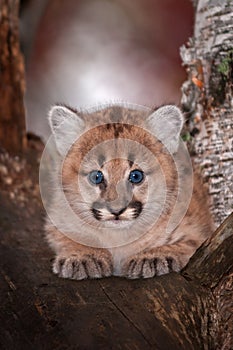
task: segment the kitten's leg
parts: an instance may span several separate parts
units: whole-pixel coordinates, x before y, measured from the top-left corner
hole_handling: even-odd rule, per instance
[[[113,268],[112,263],[112,257],[109,251],[105,249],[97,248],[90,247],[79,244],[73,241],[61,233],[54,227],[46,228],[47,238],[49,243],[52,248],[56,253],[56,257],[53,264],[53,272],[59,275],[59,277],[75,279],[80,280],[88,278],[98,278],[107,277],[112,275]]]
[[[166,245],[159,247],[146,250],[136,255],[129,258],[124,264],[122,270],[123,276],[133,279],[140,278],[148,278],[165,274],[174,271],[178,272],[186,265],[190,258],[198,247],[198,242],[190,241],[186,241],[179,243],[170,245]]]

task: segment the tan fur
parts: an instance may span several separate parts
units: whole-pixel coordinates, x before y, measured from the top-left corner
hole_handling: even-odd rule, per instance
[[[62,159],[61,181],[67,202],[75,214],[81,218],[82,225],[74,224],[67,210],[63,208],[60,194],[55,193],[51,206],[54,217],[64,228],[63,233],[48,219],[46,229],[48,242],[55,251],[57,256],[52,270],[62,277],[78,279],[106,277],[112,275],[125,276],[129,278],[146,278],[167,273],[171,271],[179,271],[188,261],[190,257],[212,231],[212,223],[206,202],[206,194],[199,177],[195,174],[192,199],[182,220],[172,232],[167,233],[167,226],[175,206],[178,193],[178,176],[175,159],[164,146],[164,141],[175,155],[179,150],[175,150],[176,139],[172,140],[171,146],[166,138],[170,131],[162,128],[172,129],[175,117],[178,126],[174,126],[178,131],[173,131],[179,136],[179,115],[175,115],[177,109],[158,110],[158,116],[162,118],[165,112],[174,113],[174,119],[169,123],[162,124],[161,139],[160,134],[161,125],[155,132],[151,131],[156,123],[149,124],[152,111],[146,109],[136,110],[119,106],[113,106],[91,113],[79,113],[79,117],[85,122],[85,128]],[[93,170],[101,170],[105,180],[98,186],[88,183],[88,174]],[[129,182],[129,173],[135,169],[144,170],[144,180],[137,186]],[[182,170],[182,179],[185,178],[185,170]]]

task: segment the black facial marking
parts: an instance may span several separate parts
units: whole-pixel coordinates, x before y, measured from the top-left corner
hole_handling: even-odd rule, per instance
[[[130,208],[134,208],[135,209],[135,213],[134,213],[133,217],[136,218],[139,216],[142,211],[143,207],[142,203],[139,201],[132,201],[129,205]]]
[[[114,137],[116,138],[120,137],[119,136],[124,130],[123,126],[120,124],[113,124],[114,132]]]
[[[92,208],[91,210],[95,218],[100,221],[101,219],[101,214],[100,210],[96,209],[97,208]]]
[[[128,163],[130,168],[133,166],[134,162],[130,159],[128,159]]]
[[[132,126],[133,125],[118,123],[113,122],[112,124],[110,123],[106,124],[105,126],[107,130],[111,130],[112,129],[115,138],[119,138],[120,136],[124,131],[125,130],[131,130]]]

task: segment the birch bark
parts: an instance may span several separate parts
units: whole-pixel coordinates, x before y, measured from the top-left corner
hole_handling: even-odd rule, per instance
[[[181,103],[185,112],[187,113],[189,135],[191,135],[191,140],[190,144],[194,154],[194,162],[196,166],[200,168],[204,181],[208,184],[210,200],[210,208],[217,226],[232,212],[233,204],[233,99],[232,95],[233,81],[233,0],[197,0],[193,2],[196,9],[194,35],[189,41],[186,46],[181,47],[181,56],[188,73],[188,80],[183,84],[182,91],[182,98]]]

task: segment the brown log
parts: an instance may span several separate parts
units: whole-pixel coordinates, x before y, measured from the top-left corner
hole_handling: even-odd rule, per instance
[[[23,98],[25,89],[24,70],[24,64],[19,45],[19,32],[18,28],[19,24],[18,12],[19,8],[19,0],[0,0],[0,147],[5,148],[9,153],[18,154],[26,147],[25,126],[25,114],[23,102]]]

